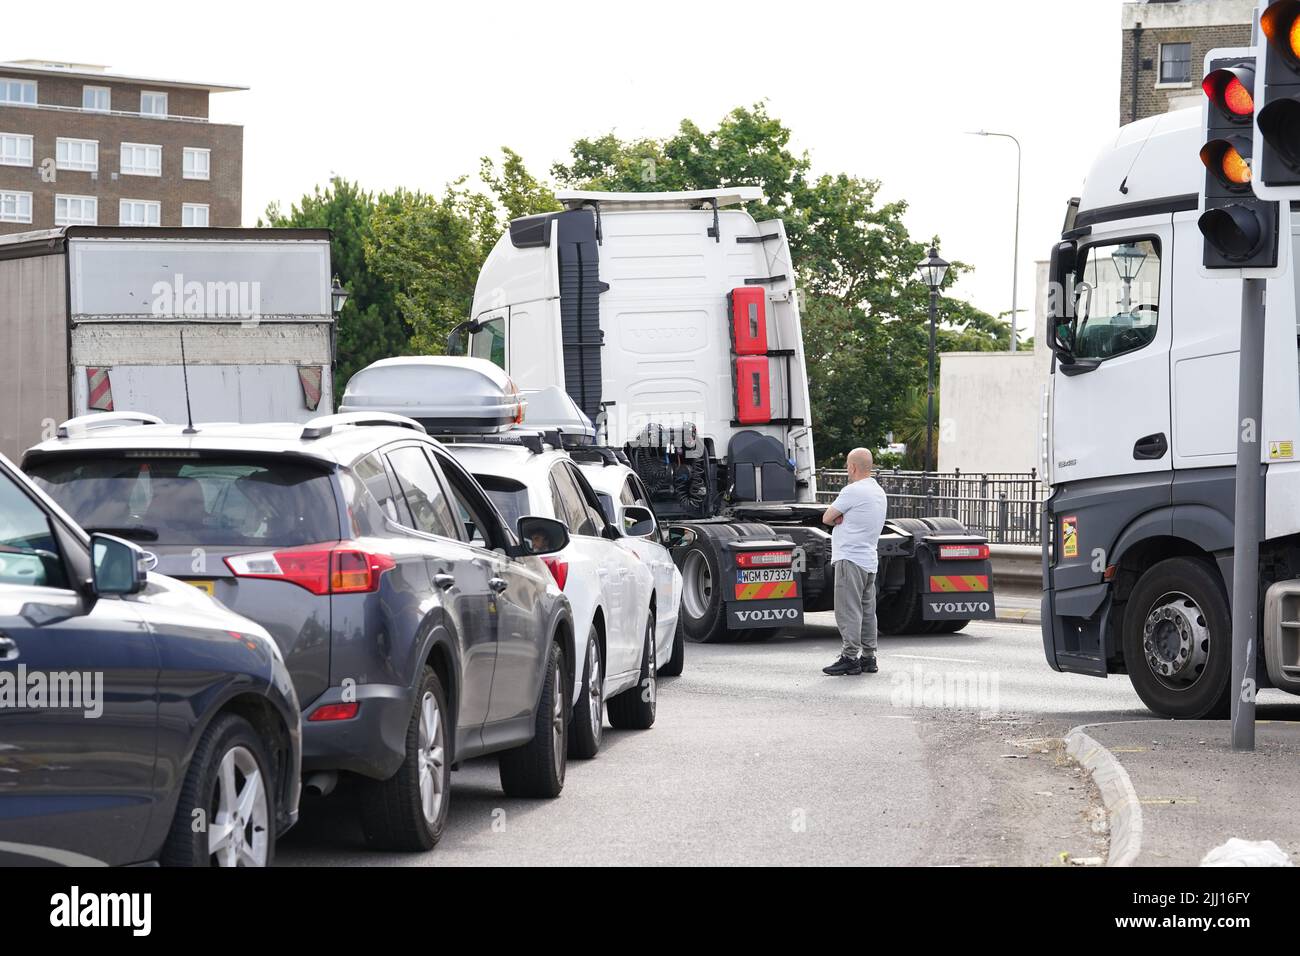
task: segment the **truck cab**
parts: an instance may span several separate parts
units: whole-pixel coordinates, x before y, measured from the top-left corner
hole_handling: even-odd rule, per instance
[[[1048,662],[1056,670],[1100,676],[1127,672],[1144,704],[1162,716],[1195,718],[1226,713],[1231,653],[1229,599],[1231,591],[1241,279],[1207,274],[1202,268],[1204,241],[1197,224],[1204,168],[1197,158],[1203,138],[1200,110],[1190,108],[1123,127],[1094,163],[1081,197],[1072,201],[1049,271],[1048,318],[1053,357],[1042,459],[1053,490],[1044,512],[1043,641]],[[1261,468],[1266,471],[1265,542],[1261,552],[1261,581],[1276,582],[1300,575],[1300,461],[1295,457],[1300,418],[1295,269],[1268,283],[1264,421],[1241,425],[1260,429]],[[1260,647],[1260,682],[1300,691],[1300,670],[1287,680],[1280,648],[1266,639]],[[1294,247],[1296,232],[1285,215],[1282,228]]]

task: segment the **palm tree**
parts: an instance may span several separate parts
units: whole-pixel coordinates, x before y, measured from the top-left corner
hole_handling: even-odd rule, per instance
[[[903,461],[904,469],[921,471],[924,467],[927,424],[927,389],[919,386],[908,389],[904,399],[900,404],[897,421],[894,429],[895,441],[904,443],[907,449]],[[940,416],[938,396],[936,391],[933,421],[934,428],[931,455],[932,469],[937,468],[937,450],[940,422]]]

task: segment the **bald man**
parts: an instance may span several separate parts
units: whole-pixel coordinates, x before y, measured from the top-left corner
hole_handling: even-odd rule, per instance
[[[885,493],[872,476],[873,456],[866,448],[856,448],[846,458],[848,482],[823,516],[823,523],[832,527],[832,561],[835,585],[834,600],[836,620],[842,639],[841,656],[822,670],[826,675],[837,676],[877,673],[877,627],[875,607],[875,579],[878,566],[877,544],[886,518],[887,500]]]

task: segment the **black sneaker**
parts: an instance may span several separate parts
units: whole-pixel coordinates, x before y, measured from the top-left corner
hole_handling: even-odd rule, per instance
[[[869,673],[871,674],[878,673],[878,666],[876,656],[863,655],[858,659],[859,669],[858,673]]]
[[[822,669],[823,673],[829,676],[834,676],[857,675],[861,673],[861,668],[857,659],[841,656],[832,664]]]

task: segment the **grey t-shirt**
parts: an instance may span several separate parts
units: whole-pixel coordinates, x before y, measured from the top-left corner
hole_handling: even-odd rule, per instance
[[[868,572],[875,573],[878,567],[877,543],[887,514],[887,496],[874,478],[870,477],[848,484],[830,506],[844,515],[843,521],[832,529],[832,561],[849,560]]]

